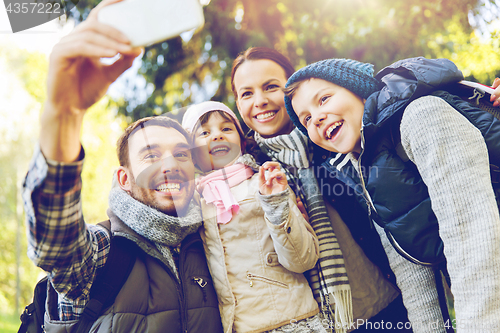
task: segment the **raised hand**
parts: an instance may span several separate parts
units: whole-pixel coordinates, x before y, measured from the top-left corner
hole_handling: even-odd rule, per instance
[[[288,184],[285,173],[281,171],[280,164],[277,162],[266,162],[260,167],[259,172],[259,189],[261,194],[265,195],[278,193],[286,189]],[[267,170],[267,178],[266,176],[266,172]]]
[[[493,106],[495,106],[495,107],[500,105],[500,78],[495,78],[494,82],[493,82],[492,86],[495,90],[493,94],[490,98],[490,101],[493,102]]]
[[[65,37],[54,47],[50,57],[47,84],[47,98],[45,102],[40,139],[40,146],[44,155],[48,158],[63,162],[71,162],[77,158],[80,151],[80,132],[83,116],[86,110],[104,96],[109,86],[113,82],[127,69],[131,66],[134,59],[142,52],[142,48],[132,48],[127,38],[118,30],[97,21],[97,14],[102,7],[121,1],[119,0],[104,0],[90,12],[88,19],[79,25],[75,30]],[[100,57],[113,57],[120,53],[119,59],[110,65],[101,64]]]

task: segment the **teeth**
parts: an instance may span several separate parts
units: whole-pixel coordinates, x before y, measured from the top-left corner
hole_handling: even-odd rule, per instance
[[[210,153],[212,154],[216,153],[220,151],[228,151],[229,149],[228,147],[224,146],[219,146],[212,149]]]
[[[327,139],[329,139],[331,138],[331,134],[335,129],[343,124],[343,122],[342,121],[338,121],[333,124],[327,129],[326,134]]]
[[[275,115],[276,112],[272,111],[271,112],[267,112],[262,114],[257,115],[256,118],[259,120],[261,120],[269,118]]]
[[[169,191],[170,192],[176,191],[180,191],[180,184],[178,183],[169,183],[165,184],[162,184],[158,186],[156,190],[158,191],[165,192]]]

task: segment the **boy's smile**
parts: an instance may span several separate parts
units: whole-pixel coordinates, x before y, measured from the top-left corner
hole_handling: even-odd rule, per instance
[[[364,106],[364,102],[361,98],[350,91],[342,87],[325,80],[315,78],[311,78],[302,82],[296,91],[292,99],[292,106],[301,123],[307,130],[312,141],[321,147],[330,151],[339,152],[345,154],[353,151],[359,153],[361,149],[360,140],[360,136]]]
[[[327,128],[325,136],[328,140],[331,140],[335,135],[335,138],[340,131],[342,124],[343,126],[343,121],[339,121],[337,122],[336,122],[329,127]]]

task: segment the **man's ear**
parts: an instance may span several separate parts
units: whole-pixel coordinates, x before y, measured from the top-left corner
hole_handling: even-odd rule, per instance
[[[131,181],[130,181],[132,176],[131,171],[130,171],[126,168],[122,166],[120,166],[116,172],[117,182],[119,186],[122,190],[127,191],[127,192],[131,190]]]

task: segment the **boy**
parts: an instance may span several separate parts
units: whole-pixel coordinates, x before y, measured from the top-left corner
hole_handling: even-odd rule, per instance
[[[452,325],[461,332],[494,332],[500,330],[500,218],[491,181],[489,163],[498,165],[500,157],[500,144],[497,137],[500,132],[500,120],[439,89],[462,80],[463,76],[453,63],[444,59],[434,60],[415,58],[398,62],[384,69],[374,78],[372,65],[344,59],[328,59],[306,66],[292,75],[288,80],[285,99],[288,113],[296,126],[309,136],[314,143],[329,151],[337,153],[318,161],[329,173],[328,180],[338,179],[349,186],[366,208],[380,235],[401,289],[415,331],[430,331],[432,327],[415,327],[416,323],[430,326],[427,304],[423,302],[425,298],[431,299],[434,285],[418,280],[425,270],[424,266],[404,265],[389,244],[393,245],[401,255],[417,264],[436,264],[446,259],[455,301],[456,323],[445,322],[444,327]],[[412,271],[420,271],[418,276]]]

